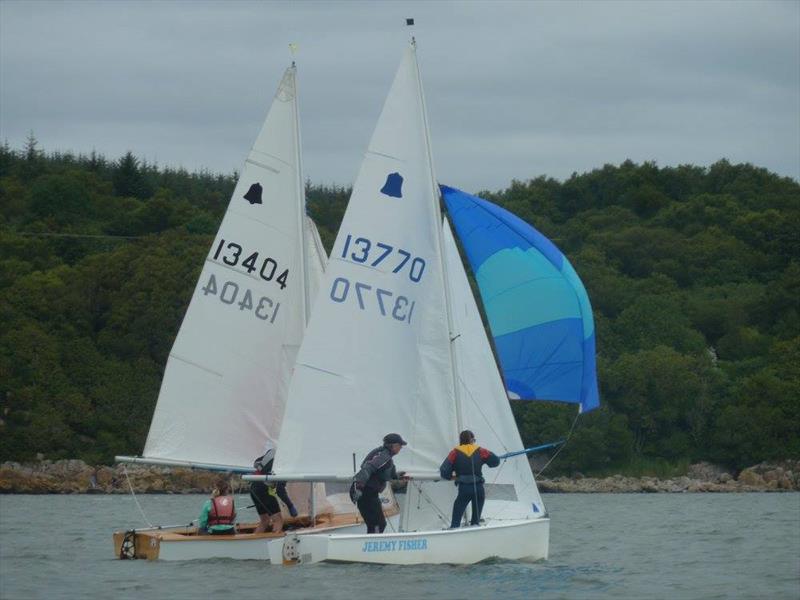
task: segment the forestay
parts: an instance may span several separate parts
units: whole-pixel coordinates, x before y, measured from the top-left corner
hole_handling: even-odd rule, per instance
[[[555,400],[580,404],[582,412],[592,410],[599,405],[595,358],[595,331],[590,301],[582,282],[565,256],[541,233],[511,213],[485,200],[442,185],[443,198],[477,280],[509,396],[513,398],[536,400]]]
[[[410,444],[395,460],[400,468],[434,473],[457,436],[454,395],[439,237],[441,224],[437,193],[431,169],[424,110],[413,46],[404,55],[358,174],[300,352],[291,385],[275,466],[278,476],[308,473],[345,476],[353,472],[353,453],[359,462],[390,430],[400,432]]]
[[[292,367],[303,334],[307,312],[306,285],[312,285],[324,266],[324,253],[312,222],[306,220],[300,164],[295,74],[294,65],[286,71],[261,130],[249,154],[219,230],[211,248],[169,358],[143,457],[248,468],[260,453],[267,439],[276,444]],[[305,253],[310,264],[306,274]]]

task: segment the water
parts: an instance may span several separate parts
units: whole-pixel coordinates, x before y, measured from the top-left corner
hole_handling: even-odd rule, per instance
[[[550,560],[534,564],[496,561],[469,566],[421,566],[309,565],[287,568],[251,561],[218,560],[180,563],[114,560],[111,539],[111,530],[143,524],[130,496],[0,496],[0,599],[57,598],[203,598],[233,594],[239,598],[324,598],[332,600],[376,596],[392,598],[566,598],[741,598],[800,599],[800,493],[783,494],[660,494],[544,495],[552,519]],[[138,496],[151,522],[179,525],[196,517],[204,496]],[[237,505],[249,504],[243,496]]]

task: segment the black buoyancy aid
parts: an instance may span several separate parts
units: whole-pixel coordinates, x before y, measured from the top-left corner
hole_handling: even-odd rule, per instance
[[[383,445],[370,451],[361,464],[362,470],[357,473],[354,479],[357,484],[359,483],[363,485],[363,489],[373,491],[380,493],[386,488],[386,482],[392,479],[396,476],[391,451]]]
[[[234,521],[235,509],[233,496],[219,496],[212,499],[212,505],[209,513],[208,522],[208,526],[219,525],[232,525]]]

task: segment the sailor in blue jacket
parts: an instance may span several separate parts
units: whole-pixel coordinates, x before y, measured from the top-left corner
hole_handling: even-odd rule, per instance
[[[461,431],[459,438],[460,444],[450,452],[440,467],[440,474],[442,478],[448,480],[452,479],[454,474],[458,490],[458,494],[454,502],[451,523],[451,528],[458,528],[467,506],[471,501],[472,507],[471,525],[478,525],[485,499],[484,482],[481,472],[482,466],[497,467],[500,463],[499,458],[493,453],[475,444],[475,436],[470,430]]]

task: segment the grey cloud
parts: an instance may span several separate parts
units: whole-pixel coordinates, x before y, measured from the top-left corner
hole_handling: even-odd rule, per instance
[[[113,159],[128,150],[162,164],[229,172],[239,167],[257,132],[284,68],[290,61],[288,42],[297,42],[305,169],[312,181],[349,183],[356,173],[409,33],[402,25],[406,16],[415,16],[420,61],[430,116],[437,173],[442,181],[472,190],[503,187],[512,180],[545,175],[560,177],[624,160],[655,160],[662,165],[686,163],[708,164],[722,157],[749,162],[800,179],[800,4],[793,2],[25,2],[5,0],[0,3],[0,137],[19,148],[32,128],[46,150],[101,151]]]

